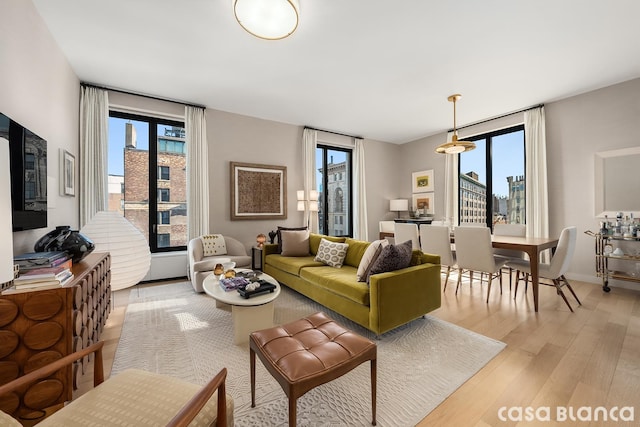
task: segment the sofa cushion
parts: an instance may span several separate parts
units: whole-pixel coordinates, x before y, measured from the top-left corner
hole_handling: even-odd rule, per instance
[[[412,242],[409,240],[398,245],[390,244],[382,249],[381,253],[373,264],[366,279],[368,284],[371,275],[380,273],[393,271],[408,267],[411,262],[413,253],[412,246]]]
[[[290,256],[297,257],[309,255],[309,234],[308,230],[281,230],[282,256]]]
[[[388,246],[389,241],[385,239],[381,239],[373,242],[368,246],[364,254],[361,259],[357,272],[357,280],[361,282],[365,282],[369,271],[380,254],[384,246]]]
[[[333,267],[338,268],[342,267],[347,252],[348,246],[346,243],[340,243],[332,242],[326,239],[322,238],[316,255],[314,260],[322,262],[327,265]]]
[[[203,256],[207,257],[210,256],[216,256],[223,255],[227,254],[226,244],[223,235],[219,234],[213,234],[211,235],[204,235],[200,237],[203,247]]]
[[[323,238],[332,242],[345,243],[346,238],[344,237],[327,236],[314,233],[310,233],[310,239],[309,243],[310,247],[310,252],[312,255],[316,255],[322,238]]]
[[[349,245],[345,259],[343,264],[347,265],[358,268],[358,267],[363,256],[370,244],[370,242],[352,239],[353,238],[346,238],[345,243]]]
[[[278,253],[282,253],[282,238],[281,233],[283,230],[288,231],[296,231],[307,230],[307,227],[284,227],[278,226],[276,235],[277,237]]]
[[[300,257],[284,257],[279,254],[271,254],[266,256],[265,263],[270,265],[277,269],[278,269],[297,276],[300,274],[300,269],[304,267],[317,267],[324,266],[323,262],[314,261],[314,256]]]
[[[327,266],[308,268],[302,268],[300,271],[300,277],[316,286],[329,290],[334,293],[363,305],[369,306],[369,289],[366,283],[358,282],[356,278],[356,268],[345,265],[339,269]]]

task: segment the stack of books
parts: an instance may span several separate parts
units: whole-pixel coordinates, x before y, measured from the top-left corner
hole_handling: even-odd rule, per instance
[[[75,275],[71,272],[72,262],[64,252],[60,252],[66,256],[57,255],[57,253],[45,252],[41,253],[27,254],[15,258],[16,262],[20,265],[20,273],[18,277],[14,279],[13,286],[3,291],[2,295],[29,291],[33,290],[48,289],[60,287],[71,281]],[[35,257],[35,254],[46,254],[39,258]]]
[[[225,278],[219,280],[221,288],[226,292],[232,291],[243,287],[250,283],[249,280],[243,277],[236,277],[232,278]]]
[[[30,270],[48,267],[54,267],[62,265],[71,265],[71,258],[67,252],[61,251],[51,251],[47,252],[35,252],[22,254],[14,257],[14,263],[18,265],[20,272],[25,272]]]

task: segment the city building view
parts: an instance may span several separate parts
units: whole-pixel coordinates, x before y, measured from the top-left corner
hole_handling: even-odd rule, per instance
[[[460,224],[467,223],[472,223],[485,224],[487,215],[487,190],[486,185],[479,181],[479,175],[475,172],[471,171],[464,174],[460,174],[459,189],[460,212],[459,217]],[[525,195],[524,176],[508,176],[506,179],[508,183],[509,195],[492,195],[493,203],[492,224],[503,223],[525,223]]]
[[[158,126],[157,147],[157,194],[154,202],[157,219],[154,224],[158,248],[185,246],[187,241],[186,166],[185,131],[183,127],[169,126]],[[109,174],[108,181],[109,192],[108,196],[109,210],[121,212],[149,241],[149,216],[151,211],[149,176],[149,151],[146,145],[138,147],[137,134],[134,124],[127,122],[125,126],[124,147],[122,151],[124,175]]]

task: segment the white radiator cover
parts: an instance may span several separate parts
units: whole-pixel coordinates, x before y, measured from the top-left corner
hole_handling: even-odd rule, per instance
[[[183,277],[187,277],[188,263],[186,250],[173,252],[157,253],[151,254],[151,263],[149,271],[142,281],[153,281],[160,280]]]

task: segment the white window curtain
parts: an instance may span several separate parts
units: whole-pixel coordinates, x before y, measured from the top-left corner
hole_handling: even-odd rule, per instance
[[[79,191],[80,213],[80,228],[88,223],[97,212],[107,210],[107,199],[108,195],[107,180],[108,173],[107,168],[108,134],[109,107],[107,91],[99,88],[83,86],[81,90],[80,111],[80,168]]]
[[[526,168],[525,178],[526,196],[526,227],[528,236],[543,237],[549,237],[548,204],[547,166],[546,155],[546,143],[544,107],[538,107],[524,112]]]
[[[353,186],[354,190],[354,213],[353,217],[354,225],[354,238],[361,240],[368,241],[368,229],[367,212],[366,191],[365,168],[365,160],[364,143],[363,139],[358,138],[354,138],[355,147],[354,148],[354,179],[355,181]]]
[[[315,174],[317,138],[317,131],[312,129],[305,128],[303,132],[303,183],[305,194],[309,194],[309,190],[317,190],[316,181],[316,174]],[[308,212],[308,204],[306,204],[304,218],[309,218],[309,231],[317,234],[319,229],[318,218],[318,212]]]
[[[204,108],[189,106],[185,106],[185,127],[187,151],[187,218],[188,238],[192,239],[209,233],[209,184],[207,130],[205,112]]]
[[[445,221],[449,221],[453,227],[458,224],[459,217],[458,213],[459,174],[458,170],[459,158],[459,154],[445,154],[445,193],[444,197],[445,201]],[[447,141],[450,141],[454,133],[450,131],[447,135]]]

